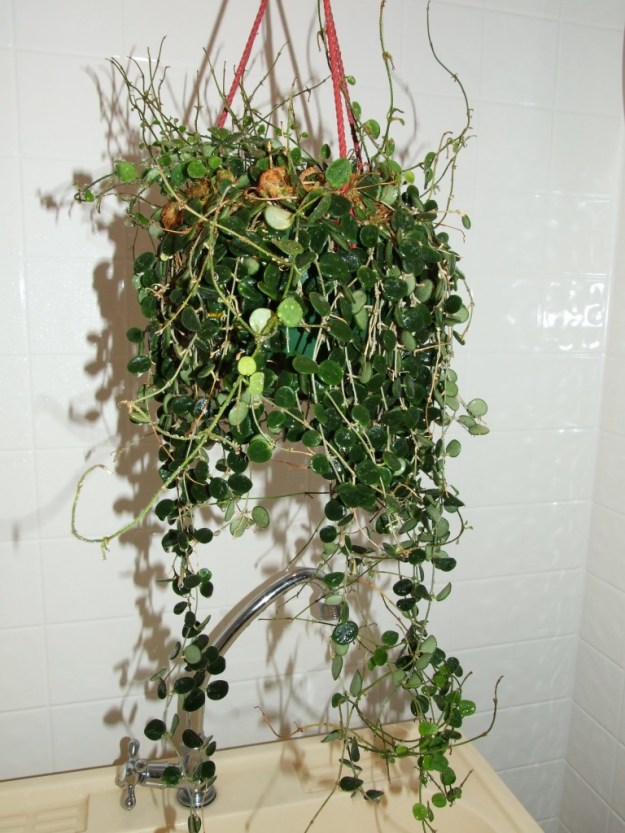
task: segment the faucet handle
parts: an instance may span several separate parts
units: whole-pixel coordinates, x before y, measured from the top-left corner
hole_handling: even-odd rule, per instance
[[[141,763],[138,759],[139,749],[139,742],[137,738],[133,738],[128,741],[128,760],[122,765],[121,770],[116,779],[116,785],[126,790],[126,794],[122,800],[122,804],[125,809],[129,810],[133,809],[136,804],[135,785],[137,782],[137,773],[141,767]]]

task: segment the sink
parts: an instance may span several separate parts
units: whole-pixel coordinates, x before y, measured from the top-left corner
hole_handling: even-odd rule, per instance
[[[203,811],[205,833],[283,833],[304,833],[335,783],[340,746],[335,743],[322,744],[317,736],[218,751],[215,756],[217,767],[217,799]],[[187,811],[176,803],[174,790],[137,787],[137,806],[130,812],[121,807],[122,791],[115,785],[116,767],[94,769],[0,782],[0,833],[167,833],[187,830]],[[452,762],[459,784],[468,772],[472,773],[463,789],[463,797],[456,805],[437,811],[434,827],[438,833],[541,833],[540,828],[472,744],[454,749]],[[362,758],[364,787],[385,790],[385,797],[377,804],[346,793],[335,793],[311,825],[312,833],[336,829],[356,829],[361,833],[414,833],[421,828],[410,812],[416,798],[413,770],[407,758],[390,766],[390,774],[376,757]],[[394,726],[394,733],[404,727]]]

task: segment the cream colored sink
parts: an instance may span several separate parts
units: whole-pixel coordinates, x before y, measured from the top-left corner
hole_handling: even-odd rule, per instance
[[[223,750],[215,755],[218,771],[216,801],[203,811],[206,833],[303,833],[326,797],[335,778],[339,745],[321,744],[318,737]],[[110,767],[0,782],[0,833],[164,833],[187,830],[187,811],[175,801],[175,791],[137,787],[137,806],[130,812],[121,807],[122,792],[115,784],[116,768]],[[438,833],[540,833],[540,828],[473,746],[467,745],[453,751],[453,767],[460,781],[470,770],[474,771],[463,789],[463,798],[455,806],[438,811],[435,827]],[[390,783],[378,760],[363,760],[365,786],[385,790],[386,796],[378,805],[343,793],[335,793],[312,825],[312,833],[339,829],[368,833],[414,833],[421,829],[410,811],[416,800],[412,772],[408,760],[392,766]]]

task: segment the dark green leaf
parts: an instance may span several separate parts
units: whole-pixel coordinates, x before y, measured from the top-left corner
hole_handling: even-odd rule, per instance
[[[163,720],[157,719],[152,719],[145,725],[144,733],[149,740],[156,741],[160,740],[166,733],[166,725]]]
[[[229,688],[229,684],[224,680],[218,680],[216,681],[210,682],[207,688],[206,693],[209,699],[214,701],[223,699],[227,695]]]
[[[343,776],[339,782],[339,788],[344,791],[348,792],[352,792],[358,789],[362,786],[363,782],[361,779],[351,776]]]
[[[191,332],[198,332],[201,328],[201,323],[195,310],[191,306],[186,306],[182,311],[180,318],[181,322],[185,329]]]
[[[127,365],[128,372],[139,374],[148,371],[151,366],[151,360],[149,356],[141,354],[131,358]]]
[[[257,463],[264,463],[271,459],[273,452],[273,447],[267,439],[261,435],[257,435],[249,442],[247,453],[251,461]]]
[[[200,748],[204,742],[204,740],[201,736],[191,729],[185,729],[182,734],[182,741],[185,746],[192,749]]]
[[[337,645],[347,645],[353,642],[358,635],[359,629],[358,625],[349,619],[348,621],[341,623],[334,628],[331,638]]]
[[[183,710],[187,712],[192,712],[202,708],[205,702],[205,696],[203,690],[196,688],[191,690],[184,699],[182,705]]]

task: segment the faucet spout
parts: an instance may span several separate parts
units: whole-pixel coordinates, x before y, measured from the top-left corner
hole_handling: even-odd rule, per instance
[[[212,635],[211,642],[223,655],[255,618],[256,618],[277,599],[285,595],[292,589],[302,584],[314,584],[321,592],[321,596],[318,601],[320,618],[326,621],[337,621],[339,617],[340,606],[326,604],[322,598],[328,593],[328,589],[314,568],[302,568],[296,571],[286,571],[277,577],[270,579],[246,599],[242,601],[240,610],[228,619],[217,632]]]
[[[328,593],[328,588],[314,568],[301,568],[296,571],[285,571],[276,578],[270,579],[239,604],[237,612],[231,616],[212,634],[211,643],[223,655],[249,625],[256,618],[277,599],[299,585],[312,584],[320,591],[317,601],[320,619],[327,621],[338,621],[340,614],[340,605],[327,604],[323,599]],[[117,780],[118,786],[127,789],[122,804],[128,811],[136,805],[135,786],[140,785],[161,788],[170,786],[162,776],[171,765],[167,763],[151,762],[138,758],[139,740],[131,739],[128,748],[128,760],[124,765],[121,773]],[[179,788],[177,795],[179,803],[186,807],[198,809],[210,803],[216,796],[215,788],[211,785],[207,789],[191,786]],[[199,716],[203,723],[203,709]]]

